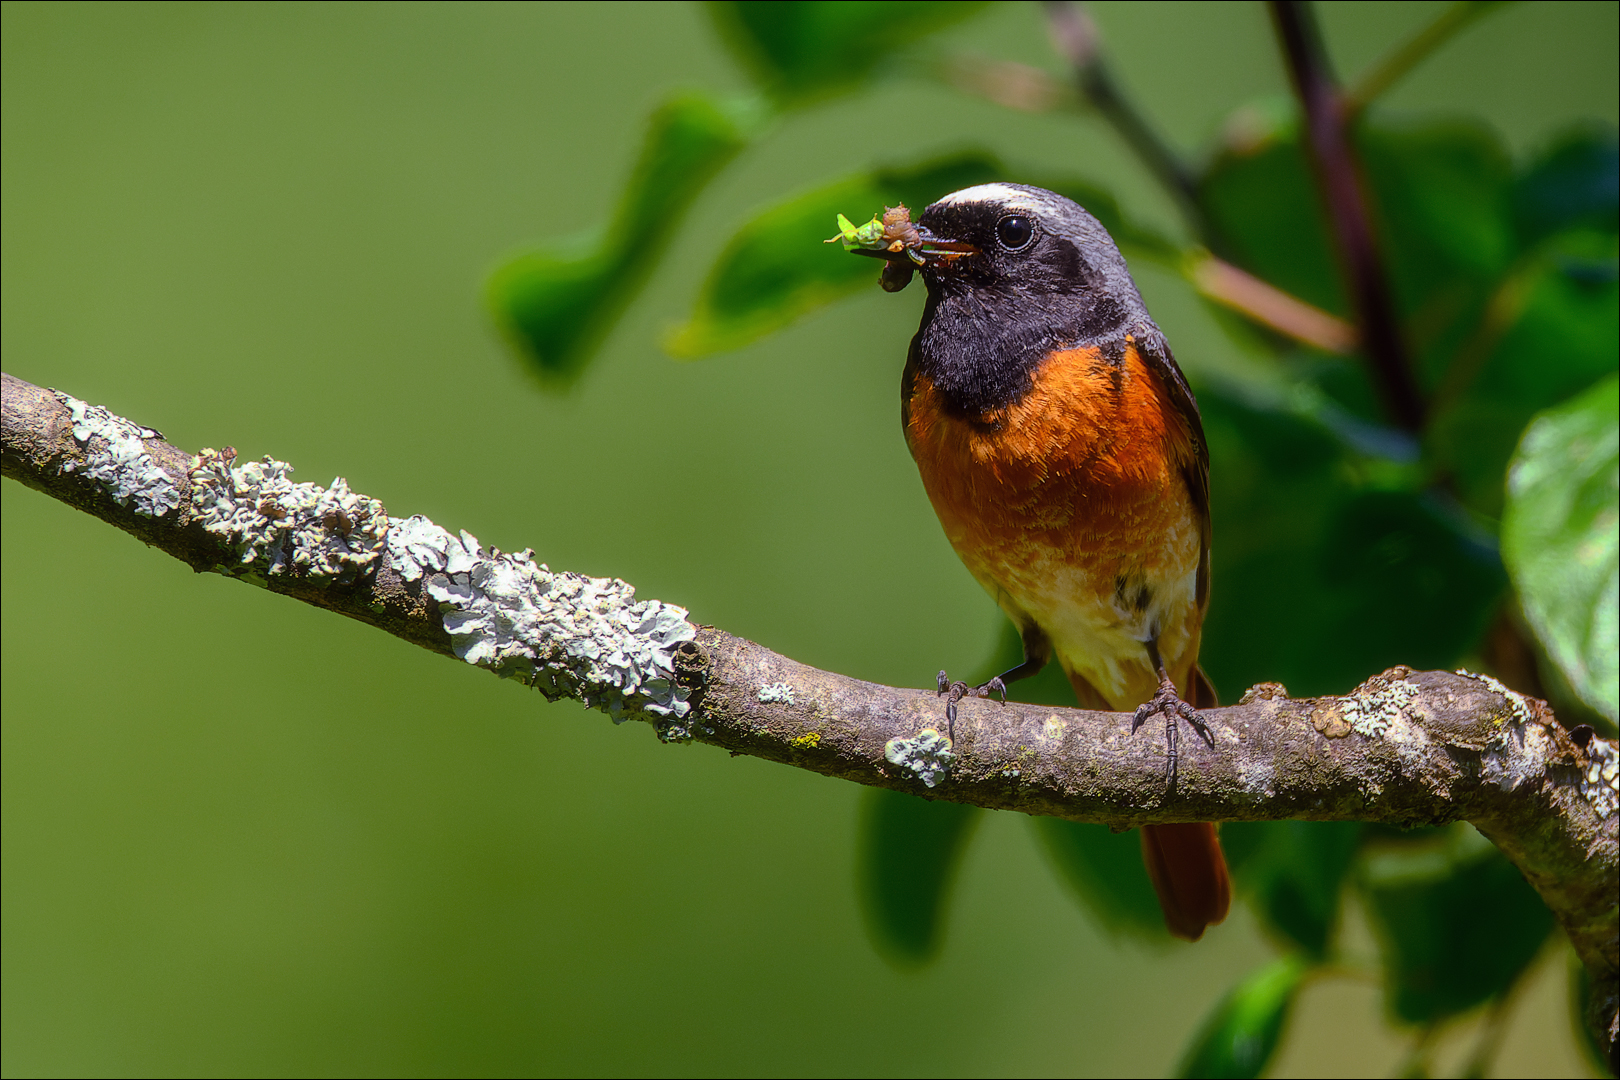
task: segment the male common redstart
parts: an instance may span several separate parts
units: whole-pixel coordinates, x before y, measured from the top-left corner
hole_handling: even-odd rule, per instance
[[[1208,597],[1210,530],[1207,446],[1193,395],[1108,232],[1085,209],[1054,192],[1022,185],[988,184],[952,193],[927,208],[914,228],[891,213],[889,233],[903,237],[882,276],[885,289],[901,289],[916,266],[928,288],[926,307],[904,369],[901,392],[903,431],[930,499],[953,549],[1021,631],[1024,662],[979,688],[939,678],[952,720],[959,697],[1005,691],[1005,682],[1033,675],[1056,656],[1084,708],[1135,712],[1133,730],[1155,713],[1166,717],[1170,776],[1174,784],[1178,716],[1210,738],[1194,706],[1215,706],[1214,690],[1196,663]],[[1191,941],[1228,914],[1229,876],[1213,824],[1149,825],[1142,830],[1143,855],[1171,933]]]

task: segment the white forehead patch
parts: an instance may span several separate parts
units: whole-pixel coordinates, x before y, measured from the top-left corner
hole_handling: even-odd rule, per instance
[[[939,200],[940,205],[958,206],[974,203],[991,203],[1013,209],[1035,211],[1041,208],[1041,202],[1030,193],[1007,184],[991,183],[963,189],[947,195]]]

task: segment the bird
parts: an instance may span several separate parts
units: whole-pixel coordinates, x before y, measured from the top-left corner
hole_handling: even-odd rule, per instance
[[[1020,632],[1024,661],[979,687],[938,677],[954,736],[955,704],[964,696],[1006,695],[1006,683],[1033,675],[1054,659],[1061,664],[1083,708],[1133,713],[1133,732],[1154,714],[1166,717],[1168,785],[1176,783],[1178,720],[1185,720],[1214,747],[1198,709],[1219,703],[1197,660],[1209,594],[1210,545],[1209,458],[1196,400],[1108,231],[1082,206],[1050,190],[1010,183],[988,183],[953,192],[927,207],[914,227],[899,207],[884,218],[897,241],[884,250],[883,288],[896,292],[917,271],[928,289],[922,320],[909,348],[901,384],[902,427],[926,492],[953,549]],[[1231,884],[1215,826],[1208,822],[1147,825],[1141,831],[1144,860],[1171,934],[1192,941],[1228,914]]]

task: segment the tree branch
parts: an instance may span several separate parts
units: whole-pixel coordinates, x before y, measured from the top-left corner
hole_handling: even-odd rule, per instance
[[[1194,174],[1125,96],[1101,54],[1100,37],[1087,9],[1072,0],[1043,0],[1049,34],[1058,53],[1070,64],[1078,93],[1108,121],[1154,175],[1176,199],[1189,224],[1206,244],[1213,244],[1198,197],[1198,183]]]
[[[938,732],[944,708],[934,692],[880,686],[808,667],[751,642],[686,620],[684,609],[635,598],[625,583],[550,571],[525,552],[505,554],[419,518],[398,519],[339,479],[330,488],[293,483],[274,459],[234,466],[234,450],[188,454],[147,429],[71,397],[3,375],[3,474],[108,522],[202,571],[218,572],[311,603],[537,688],[550,699],[574,698],[624,719],[648,720],[667,741],[690,739],[851,781],[975,805],[1119,826],[1198,820],[1356,820],[1409,826],[1468,820],[1502,849],[1541,893],[1594,977],[1594,1029],[1614,1043],[1620,952],[1614,884],[1620,857],[1616,747],[1584,729],[1566,733],[1543,703],[1514,694],[1489,677],[1393,668],[1343,696],[1294,701],[1275,683],[1254,687],[1237,706],[1205,712],[1214,745],[1185,743],[1173,776],[1154,732],[1131,733],[1129,715],[973,700],[962,701],[953,743]]]
[[[1408,432],[1421,433],[1426,410],[1410,368],[1363,183],[1351,144],[1340,98],[1310,10],[1305,0],[1273,0],[1272,10],[1296,95],[1300,101],[1306,127],[1306,145],[1327,214],[1367,355],[1380,395],[1394,422]]]

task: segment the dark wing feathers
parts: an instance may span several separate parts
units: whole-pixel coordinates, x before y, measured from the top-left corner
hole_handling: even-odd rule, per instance
[[[1163,335],[1155,327],[1148,333],[1140,335],[1138,348],[1145,361],[1162,379],[1173,406],[1186,424],[1194,448],[1194,457],[1184,468],[1183,473],[1195,511],[1199,515],[1201,530],[1201,546],[1196,591],[1196,602],[1201,610],[1207,607],[1209,584],[1209,559],[1211,536],[1209,485],[1209,452],[1196,401]]]

